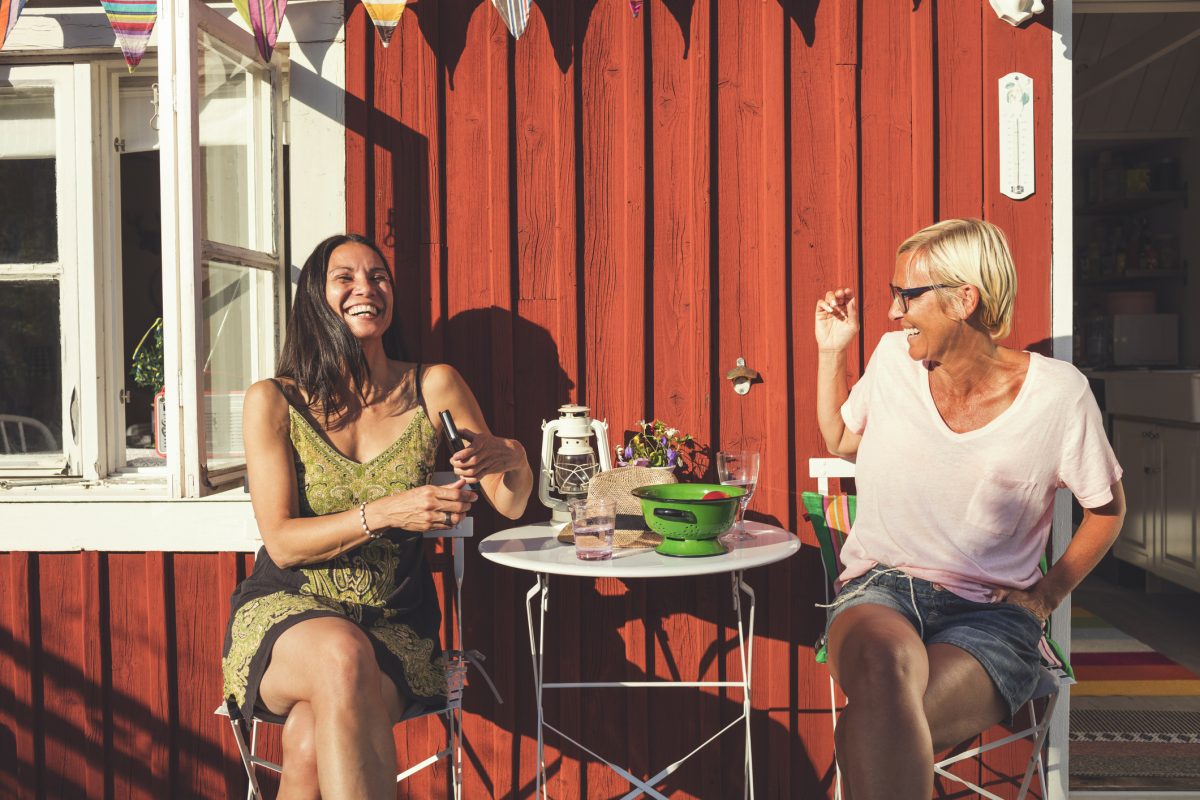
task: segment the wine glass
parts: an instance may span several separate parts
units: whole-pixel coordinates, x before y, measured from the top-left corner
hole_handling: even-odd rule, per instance
[[[722,451],[717,454],[717,471],[720,482],[725,485],[742,487],[746,490],[744,495],[740,498],[737,518],[729,533],[725,534],[722,539],[735,542],[748,541],[754,538],[745,531],[744,515],[756,487],[759,472],[760,454],[754,451]]]

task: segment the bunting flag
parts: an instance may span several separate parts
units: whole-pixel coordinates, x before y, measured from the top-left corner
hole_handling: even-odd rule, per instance
[[[119,44],[130,72],[139,65],[148,44],[157,16],[157,0],[102,0],[102,5]]]
[[[500,14],[513,37],[519,39],[526,29],[530,8],[530,0],[491,0],[494,6]]]
[[[629,4],[634,18],[639,17],[641,11],[645,0],[629,0]]]
[[[287,0],[232,0],[235,6],[244,20],[253,32],[257,48],[264,62],[269,62],[282,24]]]
[[[362,0],[362,3],[375,26],[383,46],[387,47],[397,26],[408,0]]]
[[[25,0],[0,0],[0,47],[3,47],[8,34],[15,25],[20,14],[25,4]]]

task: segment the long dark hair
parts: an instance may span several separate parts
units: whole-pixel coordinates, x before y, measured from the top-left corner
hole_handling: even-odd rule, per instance
[[[364,389],[370,370],[359,342],[342,319],[330,307],[326,299],[326,285],[329,260],[334,250],[344,244],[355,243],[369,247],[386,267],[387,260],[374,242],[361,235],[352,233],[332,236],[319,243],[305,262],[298,279],[295,298],[276,370],[276,376],[290,379],[307,395],[309,408],[328,419],[340,418],[347,410],[351,399],[345,385],[365,402]],[[389,357],[403,358],[402,348],[384,336]],[[393,328],[395,306],[393,302]]]

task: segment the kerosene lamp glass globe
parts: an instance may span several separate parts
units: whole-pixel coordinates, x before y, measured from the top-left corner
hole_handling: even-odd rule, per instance
[[[595,453],[585,443],[582,447],[570,445],[571,440],[566,440],[554,457],[554,483],[559,494],[566,498],[586,496],[588,483],[597,472],[598,466]]]

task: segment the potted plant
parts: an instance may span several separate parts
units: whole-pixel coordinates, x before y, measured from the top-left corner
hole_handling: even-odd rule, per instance
[[[160,316],[149,326],[131,355],[130,371],[129,376],[134,385],[151,391],[154,397],[152,411],[152,425],[155,450],[159,456],[165,456],[165,441],[162,435],[165,377],[163,335],[163,321]]]
[[[644,466],[664,468],[673,470],[682,464],[689,469],[697,447],[691,434],[682,433],[661,420],[655,419],[650,421],[640,420],[636,423],[637,430],[625,445],[616,447],[616,458],[617,466]]]

